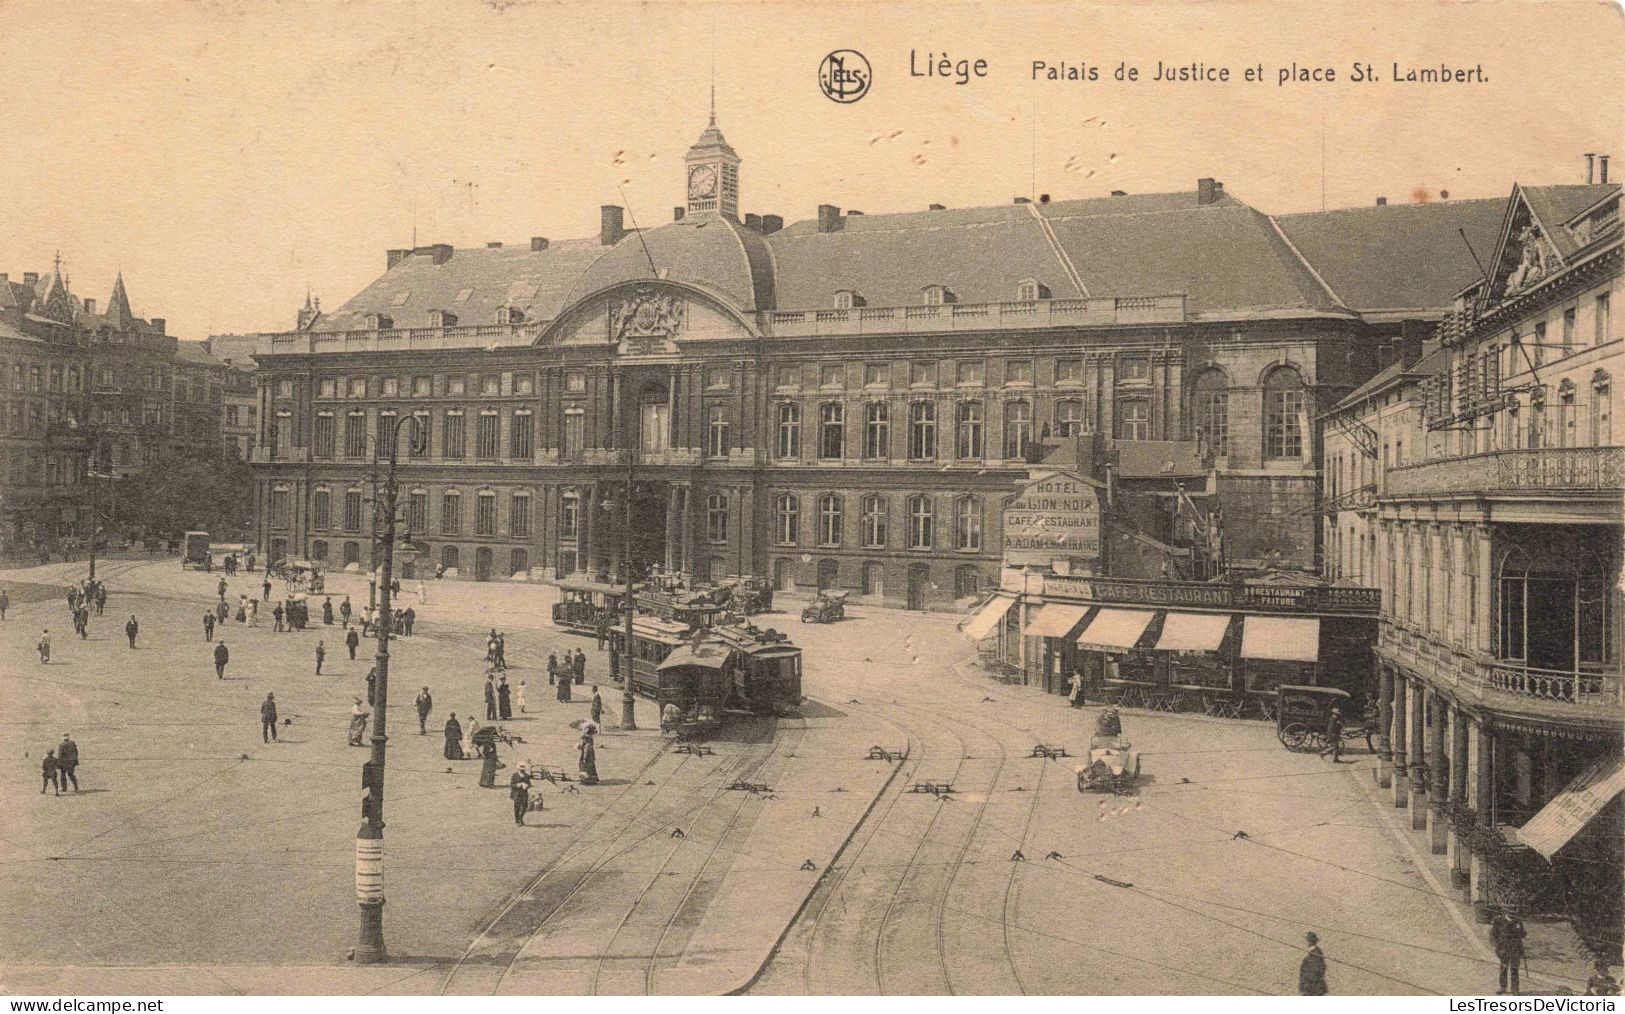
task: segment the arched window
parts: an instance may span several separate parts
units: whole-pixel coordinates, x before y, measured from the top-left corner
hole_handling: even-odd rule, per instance
[[[930,401],[914,401],[910,407],[909,450],[909,460],[928,461],[936,458],[936,404]]]
[[[312,519],[312,528],[319,530],[328,529],[331,525],[331,491],[325,486],[316,488],[313,494]]]
[[[343,525],[345,531],[356,532],[362,530],[363,514],[363,491],[358,487],[350,487],[345,494]]]
[[[476,496],[476,517],[475,534],[485,536],[496,534],[497,522],[497,504],[495,492],[488,490],[481,490]]]
[[[448,490],[442,493],[441,516],[441,533],[445,535],[456,535],[461,534],[461,496],[458,490]]]
[[[729,508],[727,495],[722,493],[713,493],[708,496],[706,513],[707,527],[707,536],[710,541],[719,543],[726,542],[728,538],[729,516]]]
[[[1193,401],[1192,410],[1194,435],[1203,456],[1223,457],[1228,454],[1228,393],[1226,379],[1222,371],[1216,368],[1208,368],[1198,375],[1193,386]]]
[[[428,495],[426,490],[420,487],[411,489],[408,494],[407,505],[407,521],[409,533],[418,534],[426,532],[428,528]]]
[[[844,516],[842,498],[836,493],[824,493],[818,499],[819,545],[832,547],[840,545]]]
[[[916,494],[908,498],[907,509],[909,520],[909,549],[931,549],[934,541],[934,511],[930,496],[923,494]]]
[[[888,509],[885,497],[880,494],[869,494],[864,497],[861,503],[861,521],[863,546],[873,548],[882,548],[886,546],[888,534]]]
[[[1004,440],[1003,457],[1007,459],[1017,459],[1025,457],[1027,447],[1031,439],[1032,416],[1030,403],[1022,400],[1006,402],[1004,410]]]
[[[1281,366],[1271,370],[1264,379],[1265,419],[1265,457],[1277,459],[1303,458],[1307,426],[1302,378],[1292,367]]]
[[[531,496],[529,492],[523,490],[512,493],[510,500],[510,527],[512,536],[517,539],[522,538],[529,538],[531,534]]]
[[[799,498],[793,493],[780,493],[775,500],[776,542],[781,545],[795,545],[798,539],[799,527]]]
[[[957,498],[954,502],[954,529],[955,549],[965,551],[980,551],[982,547],[982,517],[980,503],[975,496],[966,495]]]

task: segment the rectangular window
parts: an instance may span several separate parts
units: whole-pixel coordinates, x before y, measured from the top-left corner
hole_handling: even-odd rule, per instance
[[[1533,347],[1530,351],[1533,364],[1538,367],[1545,363],[1545,346],[1547,339],[1547,325],[1545,321],[1534,324],[1533,335]]]
[[[1083,367],[1082,360],[1078,358],[1063,358],[1056,361],[1056,377],[1057,383],[1080,383],[1083,378]]]
[[[723,406],[711,406],[708,411],[707,438],[707,456],[714,458],[725,458],[729,451],[729,423],[727,409]]]
[[[934,402],[924,401],[916,401],[910,407],[909,440],[909,460],[920,461],[934,460],[936,456],[936,406]]]
[[[956,384],[964,386],[980,386],[984,381],[984,363],[980,361],[961,361],[956,364]]]
[[[477,422],[476,452],[478,458],[488,460],[496,459],[499,455],[500,445],[500,416],[494,411],[480,412]]]
[[[1594,345],[1600,345],[1607,343],[1611,337],[1611,302],[1609,293],[1605,292],[1595,296],[1594,317]]]
[[[1226,390],[1199,390],[1196,395],[1197,438],[1203,453],[1223,457],[1228,454],[1228,395]]]
[[[327,490],[317,490],[313,495],[312,518],[313,529],[324,530],[331,526],[331,493]]]
[[[824,403],[820,409],[819,458],[827,460],[840,460],[844,454],[844,406],[839,403]]]
[[[448,375],[446,382],[446,393],[451,396],[460,396],[466,394],[467,386],[467,379],[465,375]]]
[[[728,538],[729,512],[726,494],[713,494],[707,498],[707,536],[710,542],[725,543]]]
[[[795,545],[798,539],[799,527],[799,501],[794,494],[780,493],[775,500],[775,534],[776,544],[791,546]]]
[[[565,411],[563,422],[563,452],[567,460],[575,460],[583,456],[585,441],[585,418],[584,409],[572,408]]]
[[[349,458],[363,458],[366,454],[366,417],[364,412],[353,412],[346,415],[345,436],[345,456]]]
[[[273,448],[274,453],[281,455],[288,455],[294,446],[294,431],[292,413],[285,410],[277,412],[273,436],[274,443]],[[120,408],[120,422],[124,425],[129,425],[129,410],[125,408]]]
[[[375,445],[380,456],[386,458],[390,450],[390,440],[399,435],[395,427],[397,419],[396,411],[390,410],[379,411],[375,431]]]
[[[1083,419],[1083,403],[1076,399],[1064,399],[1055,403],[1055,424],[1056,434],[1061,437],[1082,435],[1086,430]]]
[[[982,459],[984,452],[982,406],[980,402],[965,402],[958,405],[956,423],[956,458],[970,460]]]
[[[419,375],[413,377],[412,388],[412,394],[416,397],[429,397],[432,393],[432,382],[431,377],[423,375]]]
[[[343,525],[347,532],[360,532],[362,525],[363,498],[361,490],[351,490],[346,492],[345,497]]]
[[[496,498],[494,494],[482,493],[476,497],[476,535],[488,536],[496,534]]]
[[[352,378],[349,382],[349,396],[352,398],[365,398],[367,393],[367,383],[365,378]]]
[[[669,449],[670,433],[670,406],[666,401],[644,401],[640,407],[640,426],[641,448],[644,452],[663,452]]]
[[[1143,356],[1119,356],[1116,362],[1116,381],[1121,382],[1141,382],[1149,380],[1150,372],[1149,358]]]
[[[382,383],[382,396],[387,397],[395,397],[399,395],[399,382],[398,378],[392,376],[383,378]]]
[[[480,382],[480,395],[485,396],[499,396],[501,392],[501,379],[500,374],[488,374],[481,375]]]
[[[1564,310],[1562,316],[1562,344],[1566,353],[1574,348],[1576,335],[1576,310],[1573,306]]]
[[[937,379],[937,364],[933,362],[910,362],[910,386],[935,386]]]
[[[561,499],[560,537],[566,539],[574,539],[578,537],[579,506],[580,502],[579,494],[573,493],[566,493]]]
[[[1273,458],[1300,458],[1303,454],[1303,395],[1300,389],[1267,391],[1266,437],[1266,456]]]
[[[441,509],[441,533],[447,535],[456,535],[461,533],[461,499],[460,494],[454,491],[443,493]]]
[[[425,491],[415,490],[409,494],[407,519],[409,531],[413,533],[422,533],[427,530],[428,522],[428,496]]]
[[[1007,361],[1006,366],[1006,375],[1005,379],[1007,384],[1031,384],[1033,380],[1033,364],[1031,360],[1020,359]]]
[[[933,543],[934,533],[934,515],[930,499],[924,495],[917,495],[909,499],[909,549],[930,549]]]
[[[565,375],[565,390],[570,393],[584,393],[587,387],[585,371],[568,371]]]
[[[460,410],[447,411],[443,418],[442,431],[442,456],[449,459],[463,459],[466,453],[466,427],[464,413]]]
[[[1142,399],[1124,400],[1119,403],[1119,419],[1118,434],[1120,440],[1149,440],[1149,402]]]
[[[863,544],[868,548],[884,548],[887,542],[888,512],[885,498],[878,494],[872,494],[865,497],[862,503],[861,523]]]
[[[511,532],[513,537],[517,539],[530,537],[531,531],[531,499],[529,495],[515,493],[511,499]]]
[[[513,386],[514,394],[519,395],[532,395],[534,391],[535,379],[532,373],[519,373],[514,376]]]
[[[794,389],[800,386],[800,370],[799,366],[781,365],[774,369],[775,387],[779,389]]]
[[[820,386],[825,388],[842,386],[842,366],[838,364],[824,364],[819,367]]]
[[[862,456],[867,459],[885,459],[890,457],[889,432],[889,405],[884,402],[869,402],[864,405],[864,431]]]
[[[317,415],[314,422],[314,446],[313,450],[316,457],[326,459],[332,459],[335,449],[335,420],[332,413],[324,412]]]
[[[973,497],[960,497],[955,502],[954,526],[955,530],[955,548],[964,551],[979,551],[982,547],[982,520],[979,502]]]
[[[725,366],[714,366],[707,368],[705,375],[706,386],[707,390],[728,390],[731,385],[731,375],[729,369]]]
[[[890,379],[890,371],[889,364],[883,363],[865,363],[864,368],[864,383],[866,387],[884,387],[889,385]]]
[[[531,410],[518,410],[513,414],[510,444],[510,457],[517,460],[528,461],[534,456],[534,418]]]
[[[1004,458],[1009,459],[1024,458],[1031,438],[1031,407],[1024,401],[1006,402],[1004,421]]]
[[[270,512],[271,516],[271,523],[273,527],[284,528],[288,526],[289,520],[290,492],[285,489],[277,489],[272,491]]]
[[[432,423],[429,411],[425,409],[413,411],[412,416],[416,422],[408,431],[408,453],[410,458],[419,459],[426,458],[430,452]]]
[[[793,460],[800,457],[801,405],[791,402],[778,404],[777,413],[776,457],[785,460]]]

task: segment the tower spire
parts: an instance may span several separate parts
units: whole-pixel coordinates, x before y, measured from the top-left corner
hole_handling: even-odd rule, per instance
[[[716,96],[715,92],[716,76],[715,51],[715,22],[713,14],[711,29],[710,78],[710,105],[709,126],[714,128],[716,124]]]

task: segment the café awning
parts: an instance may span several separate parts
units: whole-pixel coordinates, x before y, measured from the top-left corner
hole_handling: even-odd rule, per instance
[[[1532,818],[1516,831],[1519,840],[1549,860],[1625,788],[1625,760],[1618,756],[1610,756],[1597,761],[1579,774]]]
[[[980,609],[968,620],[962,628],[963,633],[972,640],[979,641],[990,635],[1003,619],[1015,600],[1013,595],[998,593],[984,603]]]
[[[1026,635],[1065,638],[1084,619],[1091,607],[1086,605],[1051,603],[1044,606],[1025,631]]]
[[[1247,658],[1316,663],[1319,657],[1319,640],[1320,622],[1318,618],[1304,618],[1248,615],[1244,617],[1241,656]]]
[[[1102,608],[1088,627],[1076,640],[1079,647],[1088,650],[1123,652],[1133,649],[1156,614],[1151,611]]]
[[[1226,614],[1207,614],[1168,612],[1159,638],[1155,646],[1158,651],[1185,651],[1214,652],[1218,650],[1229,628],[1232,617]]]

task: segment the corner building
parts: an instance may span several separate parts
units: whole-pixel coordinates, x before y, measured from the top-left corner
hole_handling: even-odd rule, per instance
[[[629,232],[621,207],[604,206],[598,237],[457,249],[445,244],[389,251],[384,275],[335,311],[301,310],[295,331],[258,335],[258,510],[264,552],[366,566],[370,561],[369,485],[380,436],[404,415],[418,417],[428,440],[400,449],[407,521],[426,567],[473,579],[553,579],[575,571],[608,572],[620,557],[620,512],[629,482],[638,517],[632,556],[704,580],[745,572],[770,578],[779,589],[839,586],[885,604],[925,609],[969,604],[999,582],[1001,506],[1026,475],[1033,446],[1046,438],[1098,433],[1109,442],[1195,441],[1231,526],[1227,547],[1231,566],[1312,570],[1319,565],[1317,416],[1373,372],[1375,344],[1440,316],[1469,275],[1383,277],[1382,223],[1459,243],[1458,226],[1477,234],[1498,224],[1498,201],[1271,218],[1203,179],[1189,192],[874,215],[823,205],[805,222],[738,212],[742,162],[712,120],[685,158],[686,202],[666,225]],[[1301,248],[1324,250],[1324,270]]]

